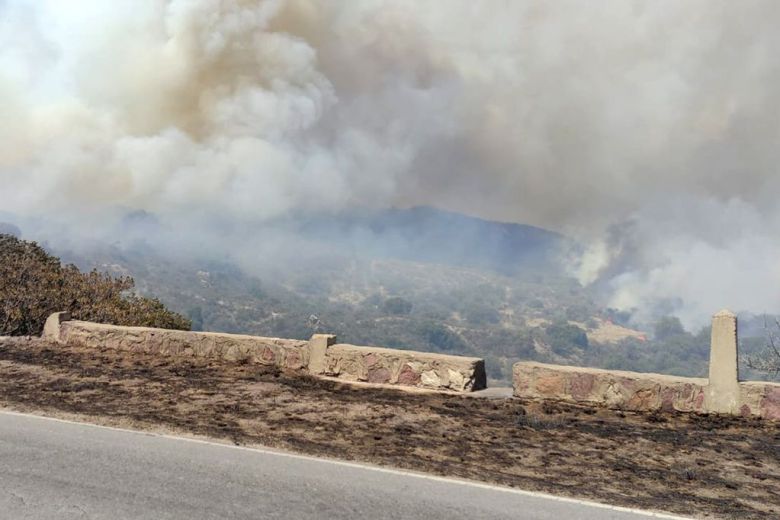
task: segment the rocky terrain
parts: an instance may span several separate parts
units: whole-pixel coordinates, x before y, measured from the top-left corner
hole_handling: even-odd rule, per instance
[[[0,403],[4,408],[115,426],[210,437],[238,444],[271,446],[315,455],[379,464],[636,507],[674,512],[704,518],[777,518],[780,513],[780,424],[740,418],[668,413],[642,414],[503,398],[491,399],[349,386],[246,364],[215,363],[196,359],[178,360],[145,354],[56,346],[37,339],[1,338],[0,343]]]

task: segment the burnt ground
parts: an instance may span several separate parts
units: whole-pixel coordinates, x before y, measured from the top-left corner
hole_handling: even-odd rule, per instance
[[[124,427],[206,436],[244,445],[262,445],[320,456],[366,462],[629,506],[710,518],[780,518],[780,424],[735,417],[665,413],[630,413],[603,409],[511,399],[489,400],[455,395],[425,394],[351,386],[253,365],[229,364],[199,359],[178,360],[144,354],[57,346],[35,339],[0,339],[0,407]]]

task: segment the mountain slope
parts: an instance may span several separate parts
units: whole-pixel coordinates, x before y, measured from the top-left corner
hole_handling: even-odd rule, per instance
[[[96,241],[49,246],[64,260],[86,268],[133,276],[140,294],[160,298],[168,307],[187,316],[198,329],[307,339],[314,332],[333,332],[344,342],[481,356],[486,358],[490,378],[508,381],[512,363],[519,359],[693,375],[703,375],[709,350],[706,331],[695,336],[683,330],[660,341],[647,340],[647,334],[626,327],[626,315],[601,308],[594,294],[565,274],[558,260],[560,251],[573,245],[565,237],[532,227],[491,222],[425,208],[312,218],[304,217],[259,226],[238,246],[223,249],[201,238],[209,247],[176,248],[175,233],[151,214],[135,214],[126,219],[112,243]]]
[[[532,271],[548,273],[561,270],[560,252],[573,244],[562,235],[536,227],[511,223],[499,223],[427,207],[417,207],[404,210],[399,209],[288,221],[291,227],[307,239],[329,242],[357,256],[401,259],[426,263],[438,263],[453,266],[487,269],[506,274]]]

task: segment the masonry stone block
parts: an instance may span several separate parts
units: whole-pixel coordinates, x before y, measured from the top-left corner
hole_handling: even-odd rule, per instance
[[[314,375],[318,375],[324,373],[327,367],[326,362],[326,353],[328,348],[336,343],[337,339],[336,335],[326,334],[314,334],[309,341],[309,348],[310,356],[308,368],[310,373]]]
[[[703,395],[707,383],[707,379],[677,377],[664,375],[553,365],[531,362],[518,362],[513,367],[514,396],[522,398],[559,400],[578,403],[597,404],[612,408],[641,411],[666,410],[691,411],[701,411],[703,407]]]
[[[62,323],[71,320],[70,312],[57,312],[50,315],[45,322],[43,330],[42,337],[56,343],[61,343],[62,341],[60,333]]]
[[[486,377],[483,359],[376,347],[359,346],[344,344],[336,344],[325,349],[324,370],[320,373],[325,376],[350,381],[408,386],[438,390],[468,392],[485,388],[486,384]]]

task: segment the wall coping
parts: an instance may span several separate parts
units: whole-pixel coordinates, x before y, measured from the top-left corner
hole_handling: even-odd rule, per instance
[[[234,339],[264,341],[300,342],[302,344],[308,343],[308,340],[293,339],[285,338],[256,336],[252,335],[215,332],[197,331],[193,331],[173,329],[165,329],[149,327],[122,326],[77,320],[68,320],[67,322],[63,322],[63,326],[67,323],[72,324],[84,324],[94,329],[131,331],[134,332],[163,333],[168,334],[172,333],[187,334],[192,334],[207,337],[212,337]]]
[[[762,381],[751,380],[747,381],[739,381],[739,385],[749,387],[764,387],[768,386],[773,387],[780,389],[780,382]]]
[[[484,358],[471,357],[431,352],[425,352],[409,350],[359,345],[355,345],[344,343],[339,343],[327,347],[330,352],[339,351],[344,351],[365,350],[367,354],[374,352],[382,354],[415,357],[424,357],[428,359],[447,361],[458,360],[471,363],[482,362]]]
[[[514,366],[521,366],[546,369],[562,372],[579,373],[585,373],[605,375],[620,377],[651,379],[666,383],[689,383],[704,386],[708,385],[708,379],[704,378],[697,378],[647,372],[641,372],[625,371],[563,365],[548,364],[536,362],[528,362],[522,361],[514,364]]]

